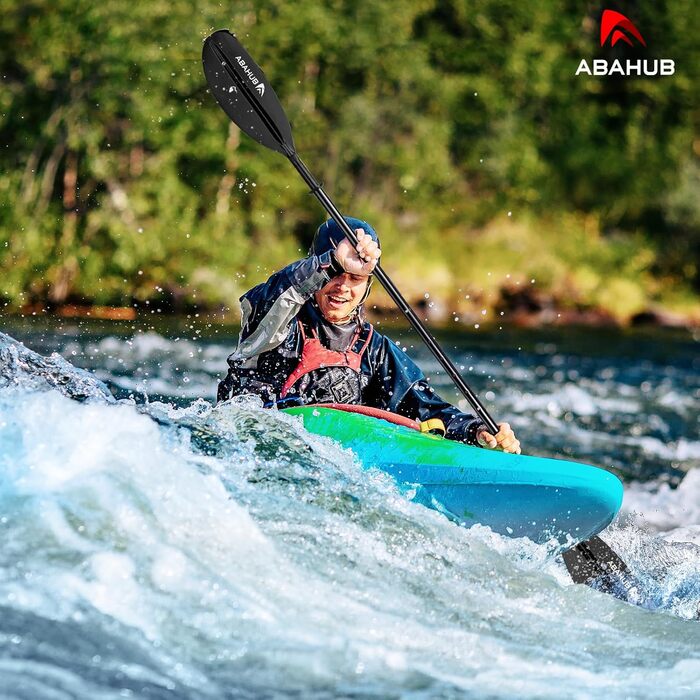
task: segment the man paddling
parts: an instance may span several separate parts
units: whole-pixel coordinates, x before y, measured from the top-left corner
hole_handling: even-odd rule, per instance
[[[331,403],[364,405],[389,411],[423,422],[431,421],[447,438],[512,453],[520,453],[520,444],[508,423],[500,423],[497,435],[491,434],[479,418],[460,411],[435,394],[418,366],[392,341],[379,333],[364,319],[364,304],[370,292],[373,271],[381,254],[377,233],[368,223],[346,216],[346,221],[356,232],[358,243],[356,250],[334,220],[327,220],[316,232],[307,258],[291,264],[241,297],[242,327],[238,347],[228,358],[228,376],[219,384],[217,397],[220,402],[239,394],[253,394],[261,397],[266,406]]]

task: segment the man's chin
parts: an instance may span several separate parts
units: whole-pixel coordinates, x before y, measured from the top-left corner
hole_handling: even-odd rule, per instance
[[[350,320],[356,308],[349,308],[351,309],[342,311],[333,309],[334,310],[328,310],[323,313],[324,318],[328,321],[332,323],[341,323],[346,322]]]

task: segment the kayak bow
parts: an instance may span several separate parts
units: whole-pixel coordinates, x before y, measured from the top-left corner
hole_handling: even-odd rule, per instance
[[[586,540],[606,527],[621,507],[623,488],[618,478],[604,469],[572,461],[503,453],[463,444],[397,424],[393,414],[373,409],[374,416],[323,406],[305,406],[285,409],[286,413],[302,417],[304,427],[312,433],[332,438],[354,451],[366,468],[378,468],[392,475],[399,484],[416,490],[413,500],[438,510],[457,522],[467,526],[480,523],[503,535],[529,538],[539,543],[555,538],[564,544]]]

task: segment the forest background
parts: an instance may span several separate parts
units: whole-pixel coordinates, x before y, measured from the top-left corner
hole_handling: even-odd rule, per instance
[[[298,151],[343,212],[372,221],[382,237],[385,268],[411,302],[421,304],[437,318],[489,321],[503,314],[526,314],[543,321],[600,319],[623,323],[648,318],[679,323],[700,323],[700,140],[698,133],[698,11],[691,0],[618,2],[487,0],[241,0],[234,2],[170,0],[88,2],[84,0],[0,0],[0,309],[11,312],[104,306],[214,311],[235,317],[239,294],[291,261],[303,257],[324,213],[285,159],[240,135],[208,93],[201,66],[201,40],[215,28],[230,27],[261,65],[292,121]],[[669,77],[575,76],[580,60],[673,58],[676,74]],[[600,47],[600,17],[605,8],[619,10],[634,22],[648,45]],[[388,298],[375,291],[374,303],[389,307]]]

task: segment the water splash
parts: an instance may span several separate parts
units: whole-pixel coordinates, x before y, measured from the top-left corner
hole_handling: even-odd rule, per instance
[[[10,697],[55,697],[56,689],[77,698],[132,696],[192,698],[361,695],[366,697],[573,696],[608,697],[616,695],[687,697],[700,681],[700,626],[678,618],[691,616],[699,598],[696,547],[649,539],[630,523],[613,531],[608,539],[638,574],[656,582],[658,606],[671,614],[655,614],[570,583],[563,566],[543,545],[503,538],[482,527],[459,528],[435,512],[408,501],[386,474],[365,470],[352,453],[327,440],[306,433],[295,418],[261,409],[256,401],[237,401],[214,407],[202,399],[186,406],[111,400],[95,378],[60,364],[67,381],[52,385],[45,375],[56,368],[31,357],[7,371],[0,395],[0,607],[0,691]]]

